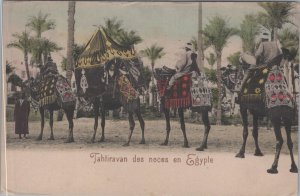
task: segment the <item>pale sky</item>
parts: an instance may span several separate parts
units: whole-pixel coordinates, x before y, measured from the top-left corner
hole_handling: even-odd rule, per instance
[[[135,2],[114,3],[108,2],[76,2],[75,25],[75,43],[81,44],[85,44],[93,34],[97,28],[93,25],[103,24],[105,18],[111,18],[116,17],[123,21],[123,26],[129,30],[135,30],[143,38],[143,42],[134,47],[139,51],[155,43],[165,48],[166,55],[155,64],[159,66],[165,65],[170,67],[174,66],[177,60],[177,55],[185,43],[190,41],[192,37],[197,35],[198,23],[197,19],[198,13],[198,3],[181,3]],[[3,25],[4,43],[5,47],[12,39],[11,34],[24,31],[29,16],[37,15],[39,11],[50,14],[49,18],[54,19],[56,23],[56,29],[46,32],[41,35],[50,39],[55,42],[65,49],[52,55],[56,63],[60,64],[62,56],[66,56],[67,38],[67,17],[68,2],[40,2],[36,1],[30,2],[10,2],[3,2]],[[208,19],[216,15],[228,19],[230,26],[238,28],[246,14],[255,13],[263,10],[254,2],[248,2],[244,3],[240,2],[222,2],[203,2],[203,29],[208,22]],[[222,65],[227,65],[227,56],[233,53],[241,50],[241,39],[234,35],[229,41],[227,46],[223,51]],[[4,59],[17,64],[23,61],[23,54],[16,49],[8,49],[4,47]],[[149,66],[149,61],[143,57],[144,64]],[[299,17],[299,12],[295,17]]]

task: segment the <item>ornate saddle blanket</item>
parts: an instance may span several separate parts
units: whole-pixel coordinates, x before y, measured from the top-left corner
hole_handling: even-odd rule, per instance
[[[187,74],[177,80],[172,87],[168,96],[165,95],[166,89],[170,78],[170,74],[168,73],[165,74],[165,77],[156,77],[157,81],[157,85],[159,96],[164,96],[165,96],[165,103],[165,108],[178,108],[182,107],[186,108],[191,107],[211,107],[211,90],[208,88],[207,81],[204,75],[199,76],[195,72],[191,72],[194,74]],[[157,71],[156,74],[161,76]]]
[[[269,71],[268,67],[261,67],[253,71],[252,77],[249,78],[241,91],[241,101],[249,105],[253,105],[262,104],[264,101],[264,94],[265,84]]]
[[[63,103],[71,102],[76,100],[76,98],[73,92],[72,91],[71,87],[67,81],[64,77],[60,75],[55,75],[57,76],[46,77],[42,80],[41,81],[39,91],[39,106],[42,106],[54,103],[58,99]]]
[[[138,98],[138,93],[132,85],[127,77],[121,74],[117,77],[118,90],[119,90],[124,101],[128,102],[134,100]]]
[[[287,106],[293,108],[294,106],[293,102],[293,98],[291,94],[288,90],[288,87],[284,77],[283,72],[284,71],[280,70],[279,66],[273,66],[269,73],[268,74],[267,80],[265,84],[266,101],[266,105],[268,109],[278,106]]]
[[[192,100],[192,106],[195,107],[211,107],[212,105],[212,95],[211,90],[208,86],[208,81],[203,73],[200,76],[194,72],[192,72],[196,74],[193,74],[192,77],[191,96]]]
[[[190,90],[191,86],[191,75],[189,74],[187,74],[177,80],[174,84],[171,89],[170,95],[166,97],[165,102],[165,107],[168,108],[191,107],[191,94]]]

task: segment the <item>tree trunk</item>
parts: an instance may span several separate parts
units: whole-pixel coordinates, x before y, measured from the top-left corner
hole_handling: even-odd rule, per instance
[[[202,2],[199,2],[198,5],[199,6],[198,9],[198,44],[197,42],[198,48],[198,54],[197,59],[199,70],[202,72],[204,69],[204,57],[203,44],[202,27]]]
[[[274,27],[273,32],[274,35],[273,36],[274,41],[277,41],[278,40],[278,36],[277,32],[278,32],[276,27]]]
[[[28,54],[29,53],[25,52],[24,57],[24,61],[26,70],[27,78],[30,79],[29,67],[28,62]]]
[[[154,82],[154,73],[153,75],[154,67],[154,62],[151,62],[152,72],[151,84],[152,83],[150,90],[152,94],[152,106],[155,107],[156,103],[156,101],[155,96],[156,98],[155,94],[154,85],[155,85]]]
[[[75,13],[75,1],[70,1],[68,4],[68,34],[67,53],[67,66],[66,77],[70,85],[71,83],[71,81],[73,72],[74,62],[73,55],[74,37],[74,29],[75,21],[74,17]]]
[[[222,54],[220,52],[216,52],[217,56],[217,77],[218,83],[217,81],[218,93],[218,97],[217,114],[217,119],[216,123],[217,125],[221,125],[221,114],[222,116],[221,107],[221,101],[222,91],[221,70],[221,60]]]
[[[73,71],[73,67],[74,61],[72,53],[73,53],[74,39],[74,27],[75,21],[74,17],[75,13],[75,1],[70,1],[68,4],[68,32],[67,51],[67,59],[66,76],[67,80],[72,87],[72,82],[71,82]],[[59,110],[58,116],[57,120],[60,121],[63,119],[63,110]]]

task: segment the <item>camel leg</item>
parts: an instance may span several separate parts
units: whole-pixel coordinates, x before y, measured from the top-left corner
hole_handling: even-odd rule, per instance
[[[104,142],[105,140],[105,116],[106,110],[105,110],[103,105],[102,104],[101,111],[101,122],[102,134],[100,139],[99,142]]]
[[[166,136],[165,141],[160,145],[168,145],[169,137],[171,128],[170,125],[170,109],[164,108],[164,112],[166,123]]]
[[[291,167],[290,172],[294,173],[298,173],[298,169],[294,159],[293,152],[293,144],[291,136],[291,123],[292,123],[290,119],[289,120],[287,116],[286,120],[284,117],[284,121],[285,127],[287,138],[287,145],[289,149],[290,153],[291,161]]]
[[[241,148],[239,152],[239,153],[235,156],[239,158],[243,158],[245,157],[244,153],[245,155],[245,148],[248,135],[248,118],[247,109],[242,107],[241,106],[240,111],[242,117],[243,125],[243,143]]]
[[[208,111],[203,111],[202,114],[202,120],[205,126],[205,130],[204,137],[202,143],[200,147],[195,150],[199,151],[204,151],[202,150],[207,149],[207,142],[210,129],[210,127],[211,129],[208,115]]]
[[[135,125],[135,123],[133,117],[133,112],[130,111],[128,115],[129,121],[130,131],[128,137],[128,141],[122,146],[129,146],[131,139],[132,135]]]
[[[189,148],[188,141],[186,134],[185,124],[184,117],[184,110],[183,108],[179,108],[178,111],[178,112],[180,119],[181,128],[184,138],[184,143],[183,147],[188,148]]]
[[[253,115],[253,129],[252,133],[255,143],[256,148],[255,151],[254,155],[257,156],[263,156],[263,154],[260,149],[258,143],[258,115]]]
[[[65,109],[65,113],[69,124],[69,134],[67,140],[66,139],[65,143],[69,143],[74,142],[73,129],[74,125],[73,121],[75,106],[74,107],[67,109]]]
[[[49,126],[50,124],[50,129],[51,131],[49,140],[54,140],[53,127],[53,110],[49,110],[50,115]]]
[[[275,158],[273,163],[270,169],[267,170],[267,172],[273,174],[278,173],[277,166],[278,168],[278,163],[281,149],[283,142],[283,140],[281,132],[281,120],[276,118],[277,119],[273,119],[272,117],[272,121],[276,138],[277,143],[276,146]]]
[[[136,113],[137,116],[139,121],[142,133],[142,140],[141,138],[140,144],[145,144],[145,138],[144,133],[145,123],[141,114],[140,110],[137,110]]]
[[[99,104],[100,104],[98,100],[99,99],[96,99],[93,105],[94,105],[94,116],[95,114],[94,119],[94,131],[93,136],[91,140],[92,143],[96,142],[95,141],[96,134],[98,126],[98,122],[99,110]]]
[[[38,110],[40,111],[41,121],[41,130],[40,134],[36,140],[42,140],[44,127],[44,110],[45,109],[41,108]]]

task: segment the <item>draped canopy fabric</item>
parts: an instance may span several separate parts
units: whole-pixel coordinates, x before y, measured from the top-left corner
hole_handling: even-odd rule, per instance
[[[94,34],[86,45],[84,50],[83,52],[76,63],[75,68],[78,69],[87,69],[91,68],[100,67],[102,66],[107,62],[115,58],[125,59],[130,60],[134,58],[137,58],[137,54],[134,49],[133,46],[128,47],[124,46],[122,46],[117,43],[109,37],[103,28],[101,28]]]

